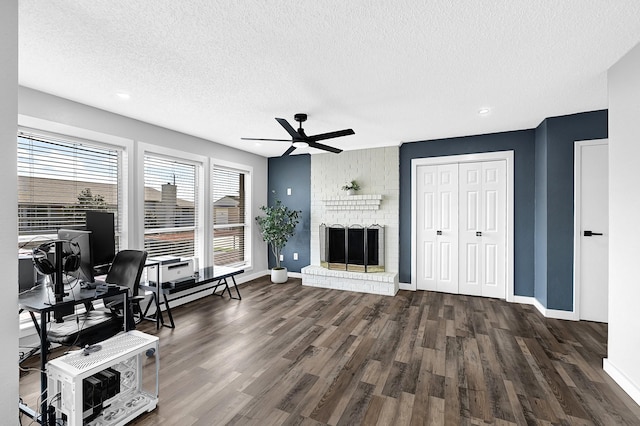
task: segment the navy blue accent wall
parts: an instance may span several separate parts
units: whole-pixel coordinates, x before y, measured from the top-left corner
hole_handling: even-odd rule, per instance
[[[546,232],[547,236],[547,309],[573,310],[573,275],[574,177],[574,141],[608,138],[608,110],[600,110],[546,119],[546,160],[547,164],[546,171],[546,194],[547,210],[546,215],[547,227]]]
[[[535,249],[534,257],[535,271],[535,297],[540,301],[543,306],[547,306],[547,284],[546,280],[547,274],[547,172],[547,119],[538,126],[535,132],[535,154],[536,158],[535,171]]]
[[[574,141],[608,138],[608,111],[602,110],[546,119],[535,129],[465,137],[406,143],[400,147],[399,268],[400,282],[411,283],[411,159],[418,158],[514,150],[514,277],[515,295],[534,296],[548,309],[573,310],[573,205]],[[297,233],[284,250],[285,257],[284,266],[295,273],[310,263],[310,185],[311,159],[309,155],[292,156],[268,159],[269,196],[268,203],[272,204],[276,196],[289,206],[303,212]],[[292,252],[299,252],[299,261],[292,261]],[[287,196],[287,188],[292,188],[292,196]],[[269,265],[273,267],[274,261],[270,256]]]
[[[268,159],[268,205],[274,204],[276,198],[281,200],[283,204],[292,209],[302,211],[296,232],[283,249],[284,261],[280,263],[292,272],[300,272],[301,268],[310,264],[310,206],[311,176],[311,158],[309,154],[292,156],[274,157]],[[269,248],[269,268],[275,267],[275,260]],[[293,260],[293,253],[298,253],[298,260]],[[291,195],[287,195],[287,188],[291,188]]]
[[[535,151],[535,130],[523,130],[510,132],[408,143],[400,146],[400,211],[399,226],[400,230],[399,275],[400,282],[407,283],[411,282],[411,160],[415,158],[433,157],[499,151],[514,150],[514,289],[516,295],[527,296],[534,296],[534,207],[535,183],[534,179]]]

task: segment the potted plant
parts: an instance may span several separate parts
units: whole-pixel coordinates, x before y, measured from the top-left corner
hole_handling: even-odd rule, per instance
[[[358,191],[360,188],[359,184],[354,180],[350,181],[348,181],[343,185],[341,189],[344,191],[346,191],[348,195],[354,195],[356,191]]]
[[[263,240],[271,246],[272,252],[275,257],[276,265],[271,272],[271,281],[274,283],[283,283],[287,281],[288,276],[286,267],[281,267],[280,262],[280,256],[282,249],[286,244],[289,238],[294,235],[296,226],[299,222],[298,216],[302,212],[293,210],[282,204],[281,200],[277,200],[273,206],[261,206],[260,209],[266,214],[263,216],[257,216],[255,219],[260,229]]]

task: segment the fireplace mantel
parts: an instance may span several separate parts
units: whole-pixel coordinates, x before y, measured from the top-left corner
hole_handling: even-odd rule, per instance
[[[370,194],[368,195],[362,195],[340,196],[331,197],[323,201],[327,210],[379,210],[382,199],[382,195]]]

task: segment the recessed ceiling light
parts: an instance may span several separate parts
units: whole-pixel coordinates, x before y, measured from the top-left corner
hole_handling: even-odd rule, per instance
[[[258,142],[255,142],[255,146],[260,147],[258,146],[262,146],[262,143]]]
[[[122,91],[121,92],[117,92],[116,95],[118,97],[121,99],[125,100],[129,100],[130,98],[130,94]]]
[[[484,116],[488,115],[491,111],[491,109],[487,107],[483,107],[478,110],[478,115],[483,116]]]

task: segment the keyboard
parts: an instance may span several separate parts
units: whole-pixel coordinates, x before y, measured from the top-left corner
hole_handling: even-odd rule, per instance
[[[81,288],[88,289],[94,289],[99,285],[106,285],[106,282],[102,280],[94,280],[94,282],[82,282],[81,284]]]

